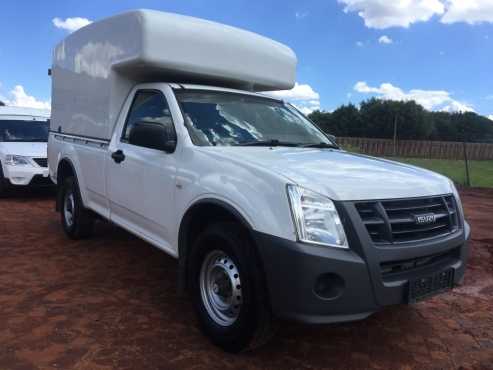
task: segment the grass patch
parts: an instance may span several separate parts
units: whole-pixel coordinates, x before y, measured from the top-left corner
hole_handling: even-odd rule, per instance
[[[458,160],[427,159],[417,158],[388,158],[390,159],[409,164],[425,168],[444,175],[450,178],[455,182],[459,184],[466,184],[466,175],[464,161]],[[488,187],[493,188],[493,161],[469,161],[469,167],[471,186],[478,187]]]

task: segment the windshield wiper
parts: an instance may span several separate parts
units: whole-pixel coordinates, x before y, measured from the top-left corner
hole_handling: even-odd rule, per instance
[[[339,149],[341,148],[337,145],[329,143],[321,142],[319,143],[315,143],[302,145],[303,148],[322,148],[335,149]]]
[[[318,143],[302,144],[303,143],[289,142],[282,141],[275,139],[270,140],[250,141],[236,144],[236,146],[267,146],[271,147],[282,146],[296,147],[307,148],[323,148],[336,149],[340,149],[340,147],[334,144],[322,142]]]
[[[276,139],[271,139],[273,140],[254,141],[239,143],[235,145],[238,146],[267,146],[271,147],[282,146],[290,146],[295,147],[300,145],[299,143],[289,142],[280,141]]]

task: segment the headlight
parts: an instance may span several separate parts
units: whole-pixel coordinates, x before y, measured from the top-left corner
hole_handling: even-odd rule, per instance
[[[26,157],[21,156],[17,155],[6,155],[6,164],[9,165],[13,166],[22,165],[30,165],[29,159]]]
[[[293,217],[299,241],[310,243],[323,245],[340,248],[349,248],[343,226],[339,217],[338,213],[332,200],[319,194],[297,186],[292,185],[288,185],[287,190]]]

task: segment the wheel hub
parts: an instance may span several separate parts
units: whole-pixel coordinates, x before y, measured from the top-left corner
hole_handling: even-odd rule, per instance
[[[73,225],[74,219],[75,201],[74,196],[72,192],[68,192],[65,196],[64,205],[64,216],[68,227],[70,227]]]
[[[241,282],[239,272],[236,265],[231,258],[221,251],[216,250],[209,253],[205,258],[202,265],[200,275],[200,287],[202,300],[209,315],[216,323],[222,326],[229,326],[233,324],[238,317],[241,308],[242,302]]]

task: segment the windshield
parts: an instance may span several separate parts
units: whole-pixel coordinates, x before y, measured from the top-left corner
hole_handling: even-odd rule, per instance
[[[48,138],[49,126],[47,121],[23,120],[0,120],[0,142],[47,142]]]
[[[197,145],[207,146],[258,145],[263,143],[267,144],[299,146],[324,143],[333,145],[327,137],[312,123],[297,111],[281,102],[272,99],[232,93],[190,90],[175,90],[176,97],[180,104],[185,118],[185,122],[193,142]]]

